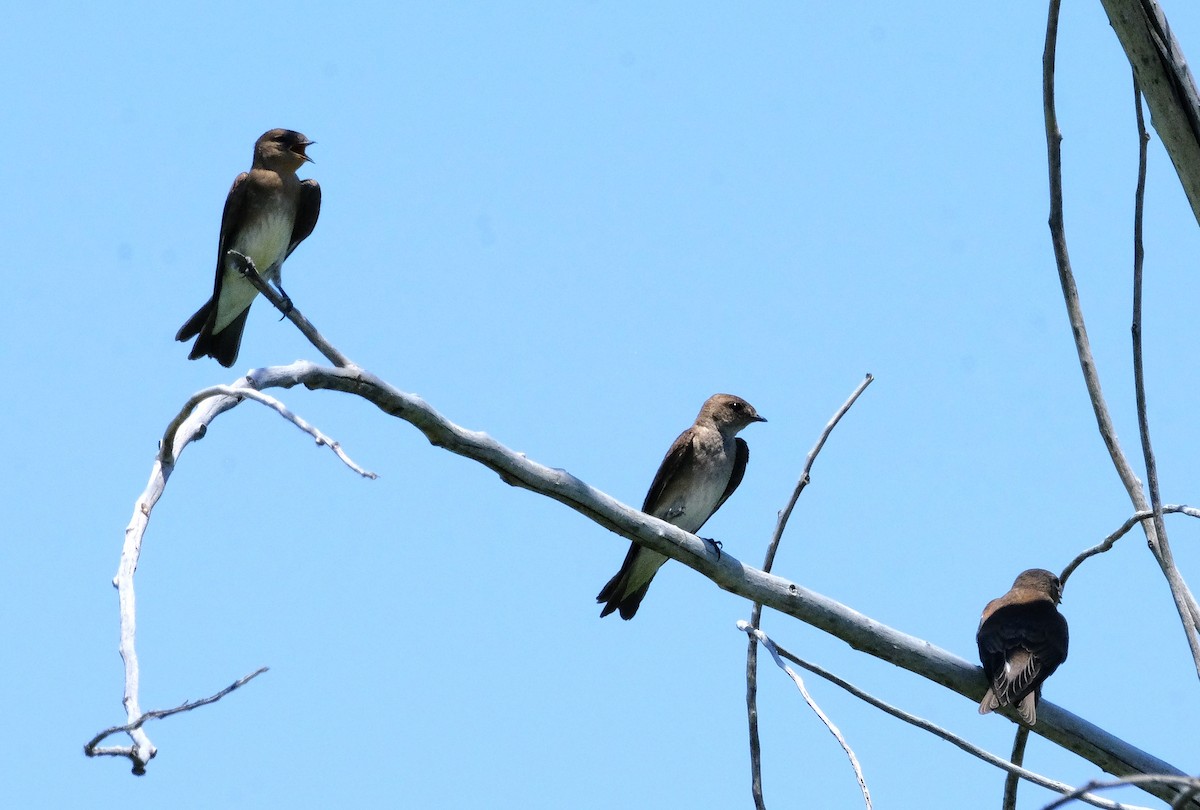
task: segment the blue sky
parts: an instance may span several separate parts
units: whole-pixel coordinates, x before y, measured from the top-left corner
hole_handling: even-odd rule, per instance
[[[187,451],[152,519],[137,579],[144,708],[163,708],[206,695],[264,664],[271,672],[219,704],[149,726],[161,753],[141,780],[120,760],[85,760],[80,746],[99,729],[123,721],[114,575],[124,530],[166,424],[192,392],[254,367],[318,357],[291,326],[257,303],[235,369],[189,360],[174,331],[210,294],[221,203],[261,131],[281,125],[307,133],[325,200],[318,228],[286,264],[285,286],[299,308],[349,357],[463,424],[638,506],[665,449],[712,392],[739,393],[771,420],[744,432],[753,453],[743,486],[704,530],[754,565],[822,425],[867,371],[878,379],[831,439],[799,504],[774,570],[883,622],[973,660],[978,611],[1025,567],[1060,568],[1132,512],[1094,426],[1068,330],[1049,243],[1040,78],[1045,12],[1040,3],[976,9],[937,1],[901,13],[883,4],[390,4],[56,5],[12,11],[0,37],[8,263],[0,356],[8,377],[4,479],[10,531],[0,548],[9,657],[0,679],[9,731],[0,776],[13,807],[750,807],[744,704],[745,603],[677,564],[663,568],[635,621],[599,620],[594,595],[619,566],[628,544],[558,504],[508,487],[482,467],[429,446],[417,431],[350,397],[293,390],[280,396],[381,478],[364,482],[264,408],[241,405]],[[1131,209],[1137,155],[1128,65],[1097,3],[1065,8],[1059,53],[1068,237],[1102,379],[1127,453],[1139,459],[1130,372]],[[1178,766],[1193,770],[1200,694],[1170,597],[1139,535],[1074,575],[1063,600],[1073,644],[1046,697]],[[1156,138],[1147,197],[1146,333],[1148,394],[1165,501],[1200,503],[1200,395],[1194,382],[1197,227]],[[810,677],[809,688],[855,747],[879,807],[959,807],[998,803],[1002,774]],[[764,667],[760,694],[769,805],[860,807],[850,766],[780,672]],[[1014,727],[964,699],[769,612],[763,628],[780,642],[880,696],[1004,754]],[[1026,765],[1065,782],[1086,782],[1095,768],[1034,738]],[[1178,516],[1167,523],[1184,574],[1198,582],[1200,528]],[[1200,11],[1179,2],[1165,8],[1187,54],[1200,46]],[[1022,807],[1040,807],[1048,794],[1026,787]]]

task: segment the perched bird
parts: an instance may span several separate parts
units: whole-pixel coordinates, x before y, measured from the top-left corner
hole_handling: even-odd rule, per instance
[[[983,611],[977,634],[978,652],[990,686],[978,708],[981,715],[1003,706],[1014,705],[1024,721],[1031,726],[1036,723],[1036,707],[1042,684],[1068,656],[1068,624],[1057,608],[1063,591],[1059,577],[1044,569],[1030,569],[1021,573],[1006,594],[989,602]]]
[[[673,524],[690,533],[696,533],[741,484],[749,456],[748,445],[735,435],[752,422],[766,422],[746,400],[727,394],[715,394],[704,403],[693,425],[678,436],[665,456],[645,498],[642,511]],[[633,542],[619,572],[606,584],[597,597],[597,602],[605,604],[600,617],[618,610],[625,621],[634,616],[656,572],[668,558]]]
[[[251,171],[238,174],[227,196],[220,229],[218,257],[213,296],[178,331],[176,339],[182,342],[198,335],[188,359],[210,356],[227,368],[236,361],[249,309],[257,293],[256,288],[239,271],[226,252],[234,250],[250,258],[264,279],[274,280],[282,295],[281,266],[298,244],[312,233],[319,215],[321,192],[318,183],[311,179],[300,181],[295,172],[309,159],[304,150],[314,143],[301,133],[284,129],[272,129],[256,140]]]

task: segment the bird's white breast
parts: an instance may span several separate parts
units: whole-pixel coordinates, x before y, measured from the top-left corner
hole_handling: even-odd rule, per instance
[[[259,217],[256,222],[248,224],[238,236],[237,244],[229,246],[252,259],[260,273],[266,274],[271,266],[284,257],[290,240],[294,222],[294,213],[289,210],[275,214]]]
[[[693,456],[694,474],[683,480],[676,479],[667,488],[655,514],[689,532],[697,532],[711,514],[724,493],[733,469],[733,456],[724,446],[723,439],[717,431],[700,431],[694,440],[700,443]]]
[[[294,221],[294,212],[289,210],[260,217],[254,222],[245,225],[233,243],[227,245],[227,249],[235,250],[250,258],[259,272],[268,280],[274,278],[278,271],[277,263],[282,261],[289,245]],[[213,331],[218,332],[239,316],[250,304],[257,294],[256,288],[226,259],[217,319]]]

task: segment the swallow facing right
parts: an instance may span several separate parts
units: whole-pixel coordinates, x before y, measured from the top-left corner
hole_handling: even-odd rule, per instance
[[[258,292],[239,271],[226,252],[234,250],[250,258],[263,279],[280,284],[282,264],[299,243],[312,233],[319,215],[321,192],[316,180],[300,180],[295,173],[309,159],[304,150],[313,143],[301,133],[284,129],[273,129],[263,134],[256,142],[251,170],[237,176],[227,196],[220,229],[218,257],[213,296],[177,331],[176,340],[183,341],[198,336],[188,359],[210,356],[227,368],[236,361],[249,309]]]
[[[664,458],[645,498],[642,511],[675,525],[691,533],[696,533],[741,484],[749,456],[748,444],[735,435],[752,422],[766,422],[746,400],[727,394],[715,394],[704,403],[693,425],[678,436]],[[620,570],[606,585],[597,596],[597,602],[606,604],[599,615],[604,617],[618,610],[625,621],[634,616],[655,574],[668,558],[633,542]]]
[[[1026,723],[1031,726],[1036,723],[1036,707],[1043,682],[1067,659],[1069,638],[1067,622],[1057,609],[1063,591],[1059,577],[1044,569],[1030,569],[1021,573],[1006,594],[989,602],[983,611],[977,634],[978,652],[990,686],[978,708],[981,715],[1003,706],[1013,705]]]

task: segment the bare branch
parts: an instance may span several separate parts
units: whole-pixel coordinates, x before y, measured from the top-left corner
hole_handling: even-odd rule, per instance
[[[505,447],[486,434],[464,429],[452,423],[418,397],[402,392],[362,369],[326,369],[303,361],[286,366],[255,370],[246,380],[256,388],[305,386],[311,389],[339,390],[362,397],[386,413],[405,420],[420,430],[433,445],[472,459],[496,472],[506,482],[557,500],[612,531],[692,568],[725,590],[784,613],[843,640],[855,648],[913,672],[961,694],[977,704],[987,687],[980,668],[923,640],[885,626],[829,598],[787,580],[746,565],[727,552],[718,557],[702,540],[672,525],[623,504],[564,471],[543,465]],[[1183,772],[1044,699],[1040,702],[1036,733],[1115,774]]]
[[[114,726],[99,733],[84,746],[84,753],[88,756],[124,756],[132,759],[134,774],[141,775],[145,774],[145,762],[141,761],[137,755],[136,746],[126,746],[103,748],[98,748],[99,743],[114,733],[131,733],[139,729],[149,720],[162,718],[210,704],[219,700],[259,675],[268,671],[268,667],[262,667],[254,672],[244,676],[213,695],[196,701],[186,701],[179,706],[164,710],[153,710],[142,714],[133,722],[120,726]]]
[[[1183,790],[1171,805],[1171,810],[1182,810],[1195,797],[1200,793],[1200,782]]]
[[[1143,235],[1144,201],[1147,164],[1147,145],[1150,137],[1145,128],[1142,106],[1142,96],[1135,71],[1133,81],[1136,123],[1138,134],[1138,176],[1135,195],[1134,230],[1134,271],[1133,310],[1131,326],[1135,393],[1139,431],[1153,516],[1154,537],[1158,540],[1157,548],[1152,544],[1173,593],[1182,592],[1189,598],[1191,624],[1194,629],[1200,624],[1200,608],[1186,586],[1173,558],[1162,513],[1162,507],[1156,460],[1151,441],[1144,376],[1142,314],[1144,254]]]
[[[1136,525],[1153,517],[1154,513],[1150,509],[1136,513],[1126,520],[1118,529],[1108,536],[1099,544],[1084,551],[1068,564],[1060,576],[1060,581],[1065,585],[1068,578],[1083,561],[1098,554],[1106,552],[1112,548],[1118,540],[1126,534]],[[1163,514],[1181,513],[1193,517],[1200,518],[1200,509],[1184,505],[1169,504],[1162,506],[1159,511]]]
[[[802,678],[793,670],[784,664],[774,643],[766,634],[744,621],[738,621],[737,627],[748,634],[753,639],[767,647],[777,665],[793,680],[805,701],[839,743],[848,757],[856,776],[867,810],[873,807],[869,790],[858,759],[838,728],[828,717],[811,696],[806,688]]]
[[[1101,388],[1099,376],[1091,351],[1078,292],[1068,254],[1063,217],[1061,146],[1062,136],[1057,123],[1054,95],[1055,53],[1060,0],[1050,0],[1043,64],[1043,93],[1050,193],[1050,210],[1049,225],[1061,286],[1081,368],[1099,431],[1118,474],[1136,510],[1140,512],[1150,510],[1140,481],[1122,450]],[[1177,608],[1197,673],[1200,678],[1200,606],[1175,567],[1168,547],[1155,530],[1153,522],[1146,521],[1142,524],[1150,548],[1164,573]]]
[[[262,295],[298,328],[301,332],[324,357],[337,367],[350,368],[358,367],[353,362],[327,341],[301,313],[260,275],[251,259],[235,250],[228,250],[227,255],[234,260],[238,270],[249,280]]]
[[[1073,787],[1025,769],[1018,764],[1012,764],[929,721],[906,712],[870,694],[819,666],[803,659],[776,645],[761,631],[753,630],[747,622],[739,621],[737,625],[739,629],[767,640],[778,656],[790,661],[833,683],[856,697],[894,717],[929,732],[987,763],[1040,786],[1063,793],[1074,791]],[[1099,797],[1081,796],[1081,800],[1111,810],[1149,810],[1141,807],[1116,803]]]
[[[801,493],[810,481],[810,474],[817,456],[825,444],[834,429],[840,421],[874,379],[869,372],[848,398],[839,408],[827,424],[807,456],[805,465],[791,497],[784,509],[779,513],[775,530],[763,566],[763,570],[769,572],[773,566],[773,561],[788,521]]]
[[[1190,798],[1189,793],[1194,795],[1196,789],[1200,789],[1200,779],[1193,777],[1164,774],[1144,774],[1125,777],[1105,782],[1094,780],[1051,803],[1044,806],[1042,810],[1054,810],[1082,797],[1088,792],[1096,790],[1105,790],[1128,785],[1145,788],[1149,783],[1171,788],[1183,786],[1183,790],[1178,792],[1177,796],[1167,799],[1185,800]]]
[[[341,447],[340,443],[327,436],[317,428],[293,412],[277,399],[250,388],[225,385],[216,385],[202,390],[193,395],[185,404],[180,413],[169,425],[162,441],[160,457],[171,458],[175,432],[186,417],[192,413],[197,405],[207,399],[221,396],[234,398],[238,400],[248,399],[267,406],[301,430],[313,437],[318,446],[328,446],[344,464],[362,477],[374,480],[379,477],[376,473],[365,470],[351,460]]]
[[[779,513],[776,526],[765,557],[763,571],[770,572],[779,545],[786,525],[802,491],[807,486],[815,459],[838,423],[874,378],[869,372],[827,424],[808,454],[805,464],[795,488],[785,508]],[[751,787],[756,810],[765,810],[765,802],[762,791],[761,758],[761,743],[758,728],[757,697],[757,645],[752,637],[748,644],[746,672],[747,688],[747,709],[752,781]],[[760,627],[762,605],[756,602],[752,608],[750,625],[756,630]]]
[[[354,471],[368,478],[376,478],[375,474],[364,470],[350,460],[337,443],[291,412],[275,399],[263,394],[251,385],[249,378],[243,378],[233,385],[211,387],[191,397],[168,427],[145,489],[136,502],[133,514],[127,527],[119,567],[112,584],[117,588],[121,623],[119,649],[124,665],[124,704],[128,723],[119,729],[127,729],[133,744],[125,748],[96,750],[95,754],[128,756],[132,761],[134,773],[141,774],[157,751],[141,726],[150,715],[140,710],[140,669],[136,649],[136,602],[134,580],[142,543],[152,511],[160,498],[173,471],[179,454],[191,442],[204,436],[211,420],[248,398],[271,407],[321,444],[328,446]]]
[[[469,431],[452,423],[418,397],[402,392],[362,369],[319,367],[304,360],[285,366],[255,370],[233,387],[267,388],[304,386],[312,390],[336,390],[360,396],[386,413],[413,424],[434,445],[473,460],[495,471],[505,482],[557,500],[612,531],[694,569],[725,590],[798,619],[843,640],[856,649],[916,673],[978,702],[987,687],[980,668],[923,640],[885,626],[829,598],[787,580],[746,565],[727,552],[718,557],[700,538],[624,504],[564,471],[542,465],[506,447],[484,433]],[[1159,773],[1183,774],[1176,768],[1136,748],[1050,702],[1042,700],[1035,732],[1113,774]],[[157,459],[148,493],[135,509],[135,519],[127,531],[127,549],[118,578],[131,575],[137,559],[128,546],[139,542],[153,500],[157,498],[169,469]],[[183,447],[217,414],[236,404],[236,399],[224,396],[207,399],[179,426],[176,444]],[[127,694],[133,694],[131,723],[136,717],[136,674],[127,680]],[[133,622],[122,629],[123,652],[127,629],[132,632]],[[1152,793],[1166,789],[1150,785]],[[140,728],[130,734],[145,734]]]
[[[1029,730],[1028,726],[1020,725],[1016,731],[1012,750],[1009,760],[1014,766],[1022,767],[1024,755],[1028,740]],[[1016,802],[1020,775],[1011,770],[1006,778],[1002,806],[1002,810],[1016,810]]]
[[[1164,14],[1155,0],[1101,0],[1113,29],[1125,51],[1151,112],[1153,124],[1171,159],[1194,214],[1200,223],[1200,103],[1195,82],[1189,69],[1181,47],[1173,35]]]

